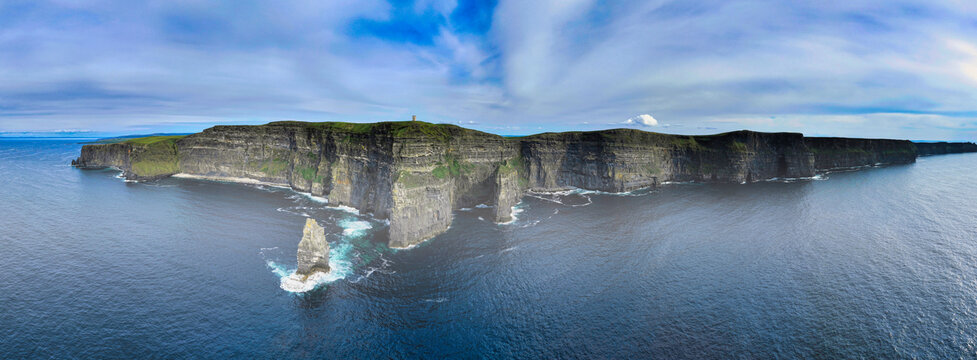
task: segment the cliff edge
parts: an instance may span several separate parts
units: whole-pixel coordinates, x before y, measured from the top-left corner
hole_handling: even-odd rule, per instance
[[[522,137],[504,137],[452,125],[421,122],[342,123],[338,122],[314,123],[287,121],[255,126],[216,126],[188,136],[137,138],[114,144],[84,145],[75,165],[81,167],[114,167],[123,171],[126,179],[147,180],[178,174],[239,181],[246,180],[273,183],[327,198],[330,204],[350,206],[389,221],[389,247],[406,248],[444,232],[450,226],[455,209],[484,203],[495,205],[495,222],[511,221],[510,210],[528,190],[548,191],[578,188],[611,192],[630,191],[672,181],[725,182],[745,183],[768,179],[810,177],[828,169],[889,163],[896,164],[915,162],[918,144],[903,140],[833,138],[810,138],[797,133],[766,133],[743,131],[704,136],[683,136],[624,129],[584,132],[546,133]]]

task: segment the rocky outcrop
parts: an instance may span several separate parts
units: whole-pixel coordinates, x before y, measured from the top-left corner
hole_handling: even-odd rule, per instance
[[[503,222],[511,220],[511,209],[527,190],[543,191],[579,188],[612,192],[628,191],[674,181],[725,182],[752,182],[766,179],[808,177],[828,169],[890,163],[915,162],[917,145],[900,140],[808,138],[796,133],[763,133],[742,131],[706,136],[671,135],[624,129],[588,132],[547,133],[515,138],[508,138],[451,125],[439,125],[421,122],[388,122],[372,124],[279,122],[258,126],[217,126],[186,137],[161,137],[134,139],[119,144],[85,145],[76,164],[81,167],[118,167],[129,179],[152,179],[177,173],[235,180],[244,179],[274,183],[327,198],[331,205],[347,205],[389,221],[389,247],[406,248],[443,232],[452,224],[454,209],[483,203],[494,204],[494,221]]]
[[[947,154],[962,153],[977,152],[977,144],[970,142],[957,142],[953,143],[947,142],[919,142],[915,143],[918,155],[922,156]]]
[[[307,217],[303,232],[303,236],[298,246],[297,255],[298,269],[294,272],[281,278],[280,287],[284,290],[291,292],[300,293],[312,290],[329,279],[330,266],[329,261],[329,248],[324,229],[313,219]]]
[[[297,254],[298,267],[296,274],[303,276],[308,276],[316,272],[323,272],[325,273],[330,271],[329,258],[329,247],[324,230],[315,220],[307,217],[305,226],[303,230],[303,236],[299,244]]]

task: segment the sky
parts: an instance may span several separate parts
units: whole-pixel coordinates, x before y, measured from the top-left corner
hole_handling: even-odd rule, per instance
[[[548,131],[591,130],[626,127],[667,133],[704,134],[742,129],[801,132],[807,135],[977,141],[977,0],[802,1],[762,0],[603,1],[599,0],[419,0],[415,1],[343,0],[248,1],[0,0],[0,133],[53,132],[68,134],[112,134],[198,131],[217,124],[259,124],[281,120],[374,122],[411,119],[454,124],[500,134],[528,134]]]

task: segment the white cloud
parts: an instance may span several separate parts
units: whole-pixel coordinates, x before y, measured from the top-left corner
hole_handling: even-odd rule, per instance
[[[651,109],[669,124],[659,123],[649,114],[629,119],[627,125],[689,129],[792,131],[830,135],[944,139],[977,138],[977,30],[972,26],[977,10],[974,0],[915,0],[819,2],[680,0],[623,0],[607,2],[592,0],[498,0],[486,35],[454,26],[452,15],[458,0],[418,0],[408,15],[383,0],[296,1],[285,5],[192,5],[193,1],[140,3],[117,0],[85,1],[57,0],[23,14],[0,11],[0,53],[13,55],[0,57],[0,131],[88,128],[101,131],[158,124],[258,123],[280,119],[370,121],[408,118],[413,113],[428,121],[470,124],[479,129],[571,130],[622,126],[622,114],[642,114]],[[421,24],[432,12],[437,33],[428,45],[351,33],[349,24],[364,18]],[[77,12],[99,16],[69,16]]]
[[[658,126],[659,124],[655,118],[648,114],[643,114],[630,118],[623,123],[628,124],[632,124],[646,126]]]

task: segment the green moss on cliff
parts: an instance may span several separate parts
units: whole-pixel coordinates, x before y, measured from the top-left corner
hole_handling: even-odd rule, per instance
[[[502,162],[499,167],[499,172],[504,174],[508,174],[514,172],[521,172],[524,168],[524,162],[523,157],[519,156],[514,158],[506,160]]]
[[[322,182],[324,178],[320,175],[317,175],[317,169],[310,167],[299,167],[297,170],[301,177],[307,181],[316,182]]]
[[[736,141],[734,140],[729,144],[730,150],[734,151],[735,152],[747,152],[748,148],[746,144],[740,141]]]
[[[425,178],[425,176],[408,171],[399,171],[395,176],[394,182],[399,184],[407,188],[415,188],[424,186],[430,183],[429,178]]]
[[[663,172],[661,168],[656,164],[648,164],[645,169],[649,174],[654,175],[661,175]]]
[[[671,142],[674,147],[691,150],[700,150],[704,148],[699,144],[696,136],[675,136],[671,138]]]
[[[438,166],[432,170],[432,174],[439,179],[444,179],[450,176],[453,177],[457,177],[470,172],[475,168],[474,164],[462,162],[452,155],[445,155],[445,161],[436,163]]]
[[[149,178],[174,174],[180,171],[179,163],[177,153],[176,141],[185,136],[154,136],[152,137],[139,138],[127,140],[125,143],[133,147],[130,156],[130,164],[132,173],[138,177],[142,177]]]
[[[274,158],[274,159],[264,162],[261,166],[259,170],[264,173],[270,176],[278,176],[282,174],[288,167],[288,163],[282,159],[278,158]]]

